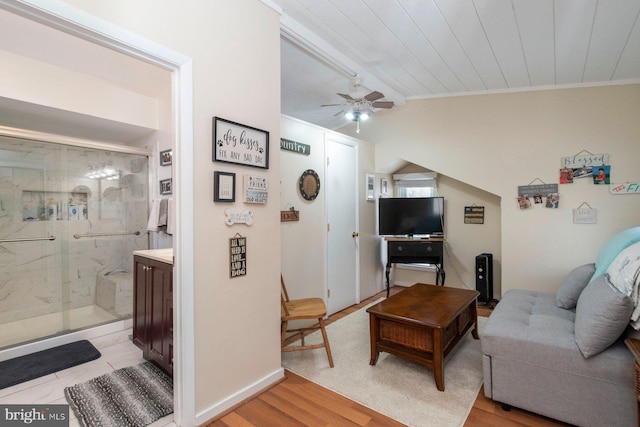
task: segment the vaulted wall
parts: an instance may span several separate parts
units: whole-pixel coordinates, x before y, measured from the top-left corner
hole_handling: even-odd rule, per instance
[[[376,144],[376,167],[381,168],[399,159],[406,160],[498,196],[501,200],[502,290],[525,288],[554,292],[571,269],[583,263],[594,262],[600,247],[611,235],[623,229],[639,225],[640,195],[611,195],[608,186],[598,186],[588,179],[578,180],[572,184],[559,184],[560,208],[550,209],[540,205],[522,211],[517,204],[518,187],[532,183],[558,183],[562,157],[569,157],[581,153],[607,153],[610,157],[612,183],[640,182],[637,164],[640,154],[640,85],[628,85],[483,95],[409,101],[406,105],[387,111],[378,112],[363,126],[359,138]],[[597,224],[573,224],[573,210],[585,202],[597,211]]]

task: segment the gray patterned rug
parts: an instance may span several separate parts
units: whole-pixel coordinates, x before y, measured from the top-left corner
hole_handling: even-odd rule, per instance
[[[143,427],[173,412],[173,384],[172,379],[150,362],[145,362],[138,365],[117,370],[112,373],[101,376],[84,383],[65,388],[64,392],[66,398],[82,426],[89,427]]]

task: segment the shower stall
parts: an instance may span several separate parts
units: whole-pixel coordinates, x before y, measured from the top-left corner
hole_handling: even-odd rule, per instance
[[[132,279],[133,251],[149,248],[146,228],[148,208],[148,156],[104,145],[97,148],[80,144],[68,145],[0,135],[0,351],[131,318],[133,306]]]

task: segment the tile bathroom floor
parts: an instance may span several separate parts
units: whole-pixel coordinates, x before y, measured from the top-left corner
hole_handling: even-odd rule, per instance
[[[88,340],[101,352],[101,357],[95,360],[20,384],[0,390],[0,404],[68,404],[64,395],[64,388],[75,385],[128,366],[132,366],[143,362],[142,351],[132,343],[129,337],[132,332],[130,328],[119,332],[95,338]],[[173,413],[152,423],[150,427],[175,427],[176,425],[173,421]],[[70,427],[78,427],[80,424],[71,408],[69,409]]]

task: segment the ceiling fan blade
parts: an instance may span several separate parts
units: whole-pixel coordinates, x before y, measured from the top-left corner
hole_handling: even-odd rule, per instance
[[[350,96],[351,95],[338,93],[336,94],[338,95],[345,99],[349,101],[355,101],[355,99]]]
[[[341,106],[344,104],[324,104],[320,105],[321,107],[336,106]]]
[[[364,97],[364,99],[370,102],[372,102],[382,98],[384,98],[384,96],[381,92],[375,91],[373,91]]]
[[[392,101],[376,101],[378,102],[374,102],[370,105],[375,108],[391,108],[394,106],[394,102]]]
[[[344,113],[344,110],[339,111],[338,113],[334,114],[334,117],[339,116],[339,115]]]

